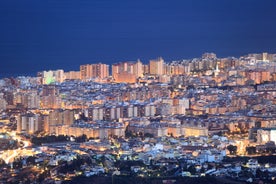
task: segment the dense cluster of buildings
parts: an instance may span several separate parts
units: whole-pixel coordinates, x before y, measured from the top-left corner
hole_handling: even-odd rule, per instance
[[[0,108],[3,115],[8,114],[16,119],[18,133],[34,134],[40,132],[48,134],[78,136],[84,134],[92,138],[107,138],[111,136],[124,137],[126,132],[137,132],[143,135],[150,133],[155,137],[170,136],[180,137],[193,135],[203,136],[220,132],[250,132],[249,138],[260,143],[274,140],[274,134],[265,138],[260,138],[259,134],[263,134],[261,128],[267,128],[276,126],[275,109],[276,54],[251,54],[238,58],[231,57],[218,59],[214,53],[204,53],[201,58],[166,62],[161,58],[150,60],[148,64],[144,64],[139,60],[132,62],[122,62],[111,65],[111,75],[109,65],[100,63],[81,65],[79,71],[64,72],[63,70],[43,71],[38,73],[37,77],[20,77],[0,80]]]
[[[212,79],[218,82],[225,80],[225,77],[229,77],[233,80],[235,80],[235,85],[244,85],[245,82],[250,83],[259,84],[266,81],[270,81],[276,77],[272,68],[266,68],[267,64],[275,61],[275,54],[261,53],[263,54],[252,54],[239,58],[217,58],[214,53],[205,53],[202,57],[189,60],[185,60],[173,61],[167,64],[162,57],[156,59],[150,60],[148,64],[143,64],[140,60],[120,62],[112,65],[111,70],[111,76],[110,73],[110,69],[109,65],[101,63],[95,64],[89,64],[81,65],[79,71],[73,71],[65,72],[62,70],[54,70],[39,72],[38,74],[43,84],[49,84],[53,82],[62,82],[66,80],[92,80],[102,82],[114,82],[119,83],[123,82],[130,83],[135,83],[138,81],[143,81],[143,77],[157,77],[159,82],[172,80],[173,77],[180,75],[191,75],[199,73],[204,76],[220,76]],[[227,75],[222,75],[220,71],[227,72]],[[246,64],[249,65],[246,67],[240,67]]]
[[[198,175],[214,173],[222,176],[226,172],[232,177],[230,173],[241,172],[240,166],[235,165],[237,172],[232,170],[234,166],[208,170],[208,163],[221,163],[226,154],[236,154],[240,155],[276,152],[276,54],[251,54],[238,58],[231,57],[218,59],[214,53],[206,53],[200,58],[167,62],[162,58],[150,60],[148,64],[144,64],[140,60],[128,62],[120,62],[110,66],[102,63],[81,65],[79,71],[73,71],[65,72],[61,70],[42,71],[35,77],[22,76],[14,78],[5,78],[0,80],[0,115],[3,122],[12,122],[6,124],[7,128],[16,130],[18,135],[35,137],[47,135],[64,136],[74,140],[84,135],[89,141],[78,145],[73,142],[67,143],[61,149],[60,143],[42,146],[43,152],[34,156],[38,159],[33,163],[41,169],[40,173],[46,173],[45,164],[39,164],[42,159],[51,170],[52,178],[56,178],[60,169],[57,163],[64,162],[72,163],[78,156],[88,154],[93,162],[88,166],[84,165],[76,170],[87,176],[95,175],[99,173],[113,173],[117,161],[131,160],[140,161],[147,166],[144,173],[141,167],[133,164],[130,171],[145,177],[149,174],[158,174],[166,166],[168,177],[171,170],[186,166],[175,172],[178,176],[190,176],[192,172],[189,168],[193,165]],[[7,163],[16,158],[17,153],[26,153],[20,147],[15,151],[4,152]],[[27,143],[21,140],[19,146],[29,147]],[[153,172],[152,165],[159,169]],[[76,172],[65,175],[76,176]],[[27,162],[24,158],[18,162]],[[247,167],[253,167],[251,161]],[[95,157],[103,155],[100,160]],[[15,171],[11,168],[10,174]]]

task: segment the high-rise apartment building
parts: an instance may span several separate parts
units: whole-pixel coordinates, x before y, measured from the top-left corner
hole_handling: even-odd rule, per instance
[[[109,65],[98,63],[100,64],[92,64],[92,77],[100,78],[101,79],[105,78],[109,76]]]
[[[60,94],[59,93],[59,91],[57,87],[53,85],[47,85],[43,86],[42,92],[42,96],[52,96]]]
[[[94,78],[98,78],[102,79],[108,77],[109,75],[109,65],[104,64],[100,63],[96,64],[91,64],[81,65],[80,68],[80,77],[82,80]]]
[[[22,93],[21,96],[21,104],[25,107],[29,109],[38,109],[40,106],[40,99],[39,95],[35,92],[31,92],[29,93]]]
[[[2,93],[0,93],[0,110],[6,110],[7,104],[6,100],[4,98],[4,94]]]
[[[20,115],[17,119],[17,132],[20,133],[27,133],[32,134],[38,131],[40,131],[42,130],[42,126],[40,126],[39,121],[39,116],[38,114],[34,114],[30,113],[28,114]]]
[[[139,59],[137,62],[122,62],[112,65],[112,75],[115,82],[127,82],[132,83],[136,82],[136,79],[143,76],[143,65]]]
[[[92,78],[92,66],[91,64],[87,64],[85,65],[81,65],[80,68],[80,77],[82,80],[87,79],[88,79]]]
[[[142,77],[144,72],[143,69],[143,65],[141,61],[139,59],[135,64],[134,62],[133,69],[133,73],[134,73],[136,77]]]
[[[70,72],[65,72],[64,74],[66,79],[69,80],[79,80],[80,78],[80,71],[68,71]]]
[[[40,107],[43,108],[51,108],[49,109],[61,108],[61,98],[59,96],[59,92],[58,88],[55,87],[57,86],[49,85],[45,85],[47,86],[43,86],[42,93],[40,99]]]
[[[65,79],[65,75],[63,70],[50,70],[48,71],[43,71],[38,73],[38,77],[41,77],[41,80],[42,84],[50,84],[56,82],[62,83]]]
[[[50,112],[48,118],[47,116],[47,121],[49,122],[45,128],[45,131],[48,130],[50,134],[51,133],[55,132],[55,127],[59,125],[71,125],[73,124],[75,119],[74,116],[74,111],[72,110],[67,110],[57,109]]]
[[[152,75],[163,75],[164,73],[164,62],[163,58],[159,57],[161,58],[153,59],[155,60],[150,60],[149,65],[149,73]]]

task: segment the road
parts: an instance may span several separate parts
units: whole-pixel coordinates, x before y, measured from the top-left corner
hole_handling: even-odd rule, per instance
[[[12,150],[7,150],[3,151],[0,155],[0,159],[1,157],[5,162],[7,164],[12,163],[16,157],[21,156],[31,156],[35,154],[33,151],[25,149],[30,146],[31,146],[31,143],[29,141],[25,140],[23,140],[20,136],[16,135],[16,132],[14,131],[10,133],[9,134],[13,140],[17,140],[18,142],[22,142],[23,144],[23,146],[19,148]]]

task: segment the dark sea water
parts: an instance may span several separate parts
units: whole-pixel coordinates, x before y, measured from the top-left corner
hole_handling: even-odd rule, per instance
[[[61,69],[68,70],[79,70],[79,65],[83,64],[100,62],[108,64],[123,61],[132,61],[140,58],[142,62],[147,63],[149,59],[161,56],[167,61],[178,59],[187,59],[201,56],[205,52],[215,52],[218,57],[234,56],[238,57],[249,53],[262,52],[276,53],[276,13],[275,9],[276,1],[272,0],[230,0],[175,0],[171,1],[163,0],[145,1],[147,0],[134,1],[120,0],[116,1],[108,0],[79,1],[67,0],[57,0],[43,1],[31,0],[25,1],[14,0],[10,1],[0,1],[0,78],[21,75],[28,75],[35,76],[37,71]]]

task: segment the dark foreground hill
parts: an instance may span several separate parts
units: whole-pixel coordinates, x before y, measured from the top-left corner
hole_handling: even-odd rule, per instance
[[[145,178],[141,177],[121,176],[106,177],[100,176],[95,176],[93,177],[88,177],[90,178],[82,177],[78,177],[70,181],[63,182],[63,184],[80,184],[78,183],[85,184],[122,184],[120,183],[127,184],[177,184],[181,184],[185,183],[190,184],[228,184],[232,183],[237,184],[242,184],[242,182],[236,182],[229,180],[220,178],[220,179],[213,177],[207,177],[193,178],[185,177],[165,178]]]

